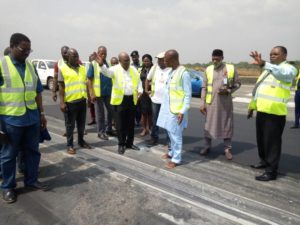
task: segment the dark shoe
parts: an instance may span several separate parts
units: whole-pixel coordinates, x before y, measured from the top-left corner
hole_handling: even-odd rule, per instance
[[[9,189],[7,190],[3,190],[3,200],[7,203],[12,203],[16,201],[17,199],[17,195],[14,189]]]
[[[38,181],[34,183],[29,185],[27,184],[24,186],[27,188],[35,190],[40,190],[45,191],[49,190],[49,186]]]
[[[80,147],[86,149],[91,149],[92,148],[89,144],[85,142],[86,143],[80,144],[79,145]]]
[[[258,176],[255,177],[256,180],[261,181],[267,181],[276,180],[277,176],[277,173],[273,172],[264,172],[262,175]]]
[[[76,150],[72,147],[68,147],[67,152],[67,153],[72,155],[76,154]]]
[[[93,120],[89,122],[88,125],[93,125],[97,123],[95,122],[97,121]]]
[[[118,148],[118,153],[122,155],[125,153],[125,146],[119,145]]]
[[[141,149],[137,146],[133,144],[130,146],[126,146],[126,148],[134,150],[139,150]]]
[[[232,160],[233,156],[231,152],[231,149],[227,148],[229,149],[225,149],[224,153],[227,160]]]
[[[108,136],[104,133],[100,133],[102,134],[98,134],[98,138],[102,139],[103,140],[109,140]]]
[[[108,131],[105,133],[109,136],[113,136],[111,137],[116,136],[116,133],[112,131]]]
[[[293,125],[293,126],[289,128],[291,129],[298,129],[299,127],[299,125]]]
[[[204,156],[208,154],[210,150],[210,148],[204,148],[200,150],[200,155]]]
[[[179,165],[179,164],[172,162],[168,162],[165,166],[166,168],[171,169],[172,169]]]
[[[262,169],[266,168],[266,165],[261,162],[260,163],[252,165],[250,165],[251,168],[258,169]]]
[[[171,159],[172,158],[169,154],[165,153],[167,154],[162,155],[161,158],[164,159]]]
[[[62,135],[64,137],[68,136],[67,135],[65,131]]]

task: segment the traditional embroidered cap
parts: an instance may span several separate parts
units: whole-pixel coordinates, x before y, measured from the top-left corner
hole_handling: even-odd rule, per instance
[[[220,49],[215,49],[214,51],[213,49],[212,56],[223,56],[223,51]]]
[[[165,52],[160,52],[156,57],[156,58],[161,59],[165,57]]]

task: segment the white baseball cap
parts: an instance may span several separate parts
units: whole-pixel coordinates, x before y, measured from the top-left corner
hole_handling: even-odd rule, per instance
[[[165,52],[161,52],[155,57],[161,59],[165,57]]]

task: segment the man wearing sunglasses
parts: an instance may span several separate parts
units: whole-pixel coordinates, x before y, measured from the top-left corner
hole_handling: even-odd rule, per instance
[[[31,43],[28,37],[20,33],[14,33],[10,39],[10,43],[11,53],[7,56],[1,58],[0,65],[0,118],[2,133],[5,137],[3,144],[1,157],[3,181],[1,185],[3,192],[3,200],[8,203],[16,202],[17,196],[15,191],[16,183],[15,177],[16,171],[16,157],[20,151],[24,151],[25,170],[24,173],[24,184],[26,188],[46,190],[47,186],[38,181],[38,169],[41,155],[39,151],[39,134],[41,128],[46,128],[47,122],[45,117],[41,94],[43,90],[41,83],[36,73],[32,64],[26,60],[29,55],[32,51],[31,47]]]

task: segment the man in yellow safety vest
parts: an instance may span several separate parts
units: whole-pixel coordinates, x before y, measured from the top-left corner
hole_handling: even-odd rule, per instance
[[[229,160],[233,159],[232,151],[233,121],[233,106],[232,95],[241,85],[238,74],[234,67],[234,65],[222,62],[224,58],[222,49],[215,49],[212,53],[212,65],[207,67],[203,78],[200,106],[200,112],[205,116],[204,135],[204,148],[200,150],[200,155],[204,155],[208,154],[211,148],[211,143],[213,138],[219,138],[224,140],[224,155]]]
[[[10,43],[10,47],[11,51],[9,55],[1,58],[0,65],[0,111],[1,133],[2,138],[1,161],[3,181],[1,185],[3,192],[3,200],[7,203],[11,203],[17,201],[17,195],[15,191],[16,183],[15,177],[16,173],[16,157],[21,150],[25,151],[24,158],[25,167],[24,176],[24,186],[33,189],[39,189],[46,190],[47,186],[38,181],[38,171],[41,155],[39,151],[39,138],[40,130],[46,128],[47,123],[42,102],[42,93],[43,89],[40,81],[35,71],[33,66],[27,59],[30,53],[32,52],[30,39],[22,33],[16,33],[11,36]]]
[[[167,130],[170,141],[170,148],[168,153],[162,156],[163,159],[170,159],[170,161],[166,163],[166,168],[170,169],[174,168],[181,163],[182,147],[183,140],[182,135],[183,130],[187,127],[188,119],[188,111],[190,106],[191,96],[191,84],[190,75],[184,66],[180,65],[179,60],[179,55],[177,51],[172,49],[173,50],[168,50],[165,54],[164,60],[166,66],[171,68],[164,90],[164,95],[159,114],[157,121],[157,126],[161,127]]]
[[[119,64],[116,65],[109,68],[105,67],[103,59],[95,53],[95,58],[101,68],[101,72],[106,76],[112,78],[112,83],[111,104],[113,109],[117,131],[118,141],[118,154],[124,154],[126,148],[137,150],[139,150],[139,147],[133,144],[134,138],[134,121],[138,96],[142,93],[142,86],[139,75],[138,71],[134,67],[130,65],[130,59],[128,54],[124,52],[119,54]]]
[[[67,152],[70,154],[76,154],[76,150],[73,146],[73,133],[75,126],[75,120],[77,124],[78,136],[78,143],[80,147],[89,149],[92,147],[83,140],[84,135],[86,116],[86,102],[87,96],[86,75],[86,71],[85,67],[79,64],[79,57],[78,53],[74,48],[70,48],[67,53],[68,55],[68,61],[62,65],[63,66],[59,69],[58,78],[59,87],[60,107],[61,111],[65,114],[66,120]]]
[[[253,90],[251,101],[248,108],[248,118],[253,117],[253,111],[257,111],[256,120],[256,133],[258,152],[260,159],[259,163],[250,167],[258,169],[265,169],[264,173],[255,177],[256,180],[261,181],[266,181],[275,180],[277,177],[277,172],[281,154],[282,134],[285,126],[287,111],[287,103],[290,97],[290,91],[293,80],[297,74],[296,68],[286,62],[287,54],[287,49],[282,46],[276,46],[271,50],[270,57],[270,63],[263,60],[260,53],[253,51],[250,55],[254,60],[253,64],[259,65],[263,70]]]

